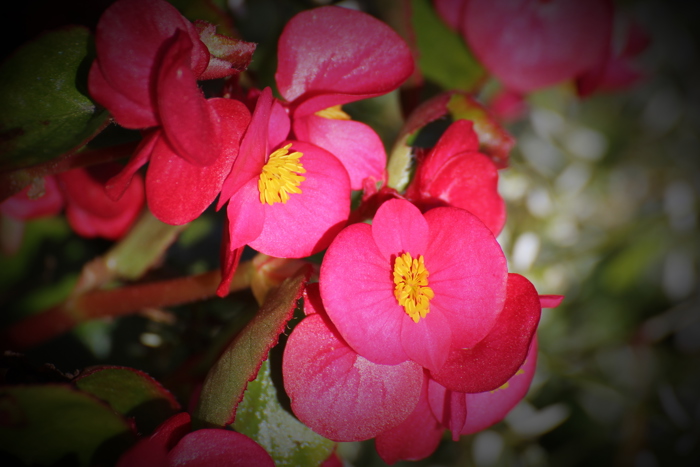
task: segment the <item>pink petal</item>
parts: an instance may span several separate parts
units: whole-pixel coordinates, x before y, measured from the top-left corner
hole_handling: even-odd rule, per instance
[[[241,142],[239,154],[232,170],[223,185],[218,205],[218,209],[244,185],[252,179],[258,179],[269,155],[268,134],[268,128],[270,124],[270,116],[272,111],[273,99],[271,91],[269,87],[263,90],[256,103],[249,125]]]
[[[227,208],[227,215],[229,227],[228,232],[230,241],[229,246],[230,250],[241,248],[258,238],[266,221],[266,213],[262,204],[259,200],[259,192],[257,184],[257,180],[252,179],[233,195],[229,201]]]
[[[161,139],[162,133],[159,129],[143,132],[143,139],[139,144],[129,161],[120,172],[107,181],[105,188],[108,195],[112,200],[116,201],[122,196],[129,186],[134,175],[140,168],[148,162],[155,146],[159,139]]]
[[[320,286],[318,282],[307,284],[307,285],[304,291],[304,313],[307,315],[318,313],[322,310],[325,314],[320,293]]]
[[[541,309],[538,295],[534,287],[527,279],[517,274],[508,274],[508,296],[498,320],[490,333],[480,342],[470,348],[455,349],[451,351],[446,363],[440,371],[431,373],[431,377],[437,382],[454,391],[475,393],[493,390],[501,386],[518,370],[525,358],[531,341],[539,321]]]
[[[333,106],[384,94],[395,89],[410,76],[413,70],[413,60],[409,49],[403,40],[387,25],[367,14],[349,9],[330,6],[303,11],[292,18],[285,27],[279,40],[278,53],[278,68],[275,76],[280,93],[289,102],[295,101],[295,116],[300,117]]]
[[[397,426],[381,433],[376,437],[375,442],[376,449],[381,458],[388,464],[392,464],[400,460],[421,460],[431,455],[438,448],[444,429],[432,413],[428,400],[428,379],[424,378],[420,398],[414,410],[407,419]]]
[[[427,207],[445,205],[461,208],[469,211],[480,219],[491,231],[494,235],[498,235],[505,224],[506,216],[506,207],[504,201],[498,192],[498,172],[495,164],[485,155],[475,152],[470,152],[453,156],[449,161],[445,163],[430,182],[423,185],[419,193],[413,193],[414,199],[418,198],[420,207]]]
[[[466,5],[467,0],[433,0],[433,4],[438,14],[443,21],[454,30],[458,30],[460,26],[460,20],[463,14],[462,12]]]
[[[161,424],[155,432],[150,436],[140,441],[121,456],[116,467],[164,467],[168,466],[167,459],[167,454],[169,450],[176,445],[178,441],[190,431],[190,417],[188,413],[182,412],[171,417]]]
[[[222,237],[222,243],[220,249],[220,258],[221,280],[217,288],[217,295],[220,297],[224,297],[228,294],[233,276],[238,265],[243,251],[243,247],[231,249],[230,243],[229,226],[228,218],[224,218],[224,227]]]
[[[453,440],[457,441],[462,430],[469,415],[465,397],[466,394],[449,390],[434,381],[430,378],[428,388],[429,400],[431,409],[434,415],[440,422],[444,426],[451,430]]]
[[[194,165],[204,166],[212,164],[220,155],[221,150],[217,136],[217,122],[216,115],[207,102],[202,92],[197,86],[196,77],[190,67],[190,59],[193,45],[190,37],[183,30],[178,30],[173,37],[168,41],[164,55],[161,60],[156,88],[158,112],[165,136],[177,155]]]
[[[600,60],[604,60],[606,48],[610,38],[612,23],[612,9],[609,0],[598,0],[583,2],[576,0],[563,0],[555,2],[496,0],[469,0],[465,9],[461,28],[471,48],[482,63],[507,87],[519,92],[527,92],[573,78],[582,72],[595,66]]]
[[[275,99],[273,102],[269,120],[268,135],[268,139],[269,147],[278,147],[288,138],[291,126],[290,118],[286,110],[280,102]]]
[[[437,371],[444,365],[449,353],[452,334],[449,322],[440,309],[432,309],[427,316],[416,323],[405,313],[402,320],[401,339],[405,353],[411,360],[431,371]]]
[[[168,465],[172,467],[180,466],[197,467],[248,467],[253,465],[263,467],[275,467],[274,462],[270,455],[258,444],[246,435],[225,429],[201,429],[188,434],[168,453]]]
[[[43,195],[35,199],[29,198],[27,194],[31,186],[26,187],[20,192],[0,203],[0,213],[13,218],[21,220],[29,220],[42,217],[52,216],[59,213],[63,209],[64,201],[63,196],[54,176],[48,176],[43,179],[44,186]]]
[[[429,305],[442,311],[449,322],[452,330],[452,348],[472,347],[489,333],[499,316],[506,298],[507,267],[504,254],[490,230],[474,215],[462,209],[446,207],[440,207],[429,211],[424,215],[430,229],[425,254],[425,263],[429,273],[428,281],[435,294]]]
[[[312,144],[294,141],[289,151],[296,151],[304,153],[300,160],[306,172],[299,187],[303,193],[290,195],[290,199],[285,203],[266,204],[262,205],[265,212],[265,223],[260,236],[248,245],[260,252],[273,256],[289,258],[299,258],[312,255],[326,248],[337,234],[346,224],[350,209],[350,188],[347,173],[340,162],[330,153]]]
[[[380,365],[372,363],[355,353],[328,325],[321,314],[309,315],[294,329],[286,345],[283,361],[283,379],[295,414],[302,422],[321,435],[335,441],[358,441],[368,439],[399,424],[411,414],[419,399],[423,377],[422,368],[411,361],[396,365]]]
[[[108,218],[117,216],[133,202],[143,205],[143,190],[142,181],[139,176],[136,186],[130,184],[124,195],[114,202],[108,195],[104,185],[114,174],[120,171],[121,167],[115,163],[109,163],[83,168],[77,168],[58,174],[57,179],[68,203],[78,207],[99,217]]]
[[[391,365],[398,364],[408,360],[400,339],[402,322],[406,314],[393,295],[394,285],[391,274],[392,266],[377,248],[372,237],[371,226],[362,223],[351,225],[341,231],[328,249],[322,262],[320,274],[320,288],[324,306],[330,318],[344,339],[358,354],[375,363]]]
[[[120,95],[143,109],[144,115],[153,115],[155,111],[155,104],[151,89],[155,64],[163,43],[178,30],[186,31],[195,44],[193,53],[194,61],[187,64],[189,68],[194,68],[197,74],[204,70],[208,61],[208,52],[199,39],[195,28],[172,5],[162,0],[121,0],[114,3],[103,13],[97,26],[95,42],[102,78]],[[93,82],[88,84],[92,95]],[[154,126],[149,124],[135,127]]]
[[[117,240],[125,235],[140,213],[140,206],[136,209],[132,208],[124,211],[115,217],[105,218],[85,210],[74,204],[68,204],[66,207],[66,217],[72,229],[81,236],[89,238],[99,237],[111,240]]]
[[[559,306],[564,299],[564,295],[539,295],[540,304],[542,308],[555,308]]]
[[[339,120],[322,117],[315,115],[294,119],[294,131],[299,140],[310,142],[327,150],[339,159],[350,175],[351,187],[355,191],[361,189],[364,179],[368,177],[373,177],[378,180],[383,179],[386,162],[386,154],[382,141],[373,129],[364,123],[348,120]]]
[[[535,373],[537,357],[537,339],[533,338],[529,348],[528,354],[520,370],[508,380],[507,386],[496,389],[492,391],[473,394],[465,394],[467,409],[467,419],[460,434],[471,434],[482,430],[502,420],[526,395]]]
[[[154,110],[149,100],[138,102],[133,101],[128,95],[123,94],[112,86],[105,78],[99,64],[99,59],[95,59],[90,69],[88,77],[88,87],[91,98],[98,102],[104,107],[108,109],[118,124],[126,128],[135,129],[139,129],[157,126],[159,123]]]
[[[397,256],[407,252],[415,259],[420,255],[424,255],[427,248],[428,234],[428,224],[418,208],[409,202],[401,199],[393,199],[387,201],[379,207],[372,223],[372,235],[378,248],[393,270],[394,261]],[[389,280],[394,284],[390,273]]]
[[[219,157],[210,165],[204,166],[194,165],[177,155],[162,138],[155,146],[147,173],[146,184],[149,207],[155,216],[165,223],[179,225],[192,221],[200,215],[215,199],[232,167],[238,153],[238,145],[249,119],[248,109],[241,102],[229,99],[212,99],[206,102],[220,120],[220,140],[222,144],[222,150]]]

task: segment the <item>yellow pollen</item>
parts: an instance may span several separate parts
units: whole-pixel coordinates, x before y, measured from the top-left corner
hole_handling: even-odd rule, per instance
[[[351,120],[351,118],[348,114],[343,111],[341,105],[336,105],[316,112],[315,115],[326,118],[330,119],[343,120]]]
[[[306,172],[299,159],[304,155],[299,152],[287,153],[292,144],[289,144],[273,152],[269,157],[267,162],[263,168],[259,178],[258,185],[261,203],[272,205],[280,202],[284,204],[289,200],[289,193],[295,193],[299,194],[302,192],[299,186],[306,178],[298,174]]]
[[[420,319],[425,317],[429,311],[429,302],[434,296],[434,292],[428,285],[428,279],[429,273],[425,266],[423,256],[419,255],[417,259],[413,259],[410,253],[406,253],[396,258],[393,271],[393,278],[395,285],[394,294],[399,304],[404,307],[405,312],[409,315],[414,322],[418,323]]]

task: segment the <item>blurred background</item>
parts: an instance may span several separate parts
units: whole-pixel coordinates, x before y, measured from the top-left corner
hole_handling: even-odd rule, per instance
[[[567,296],[559,309],[544,309],[539,330],[539,366],[528,396],[502,422],[485,431],[451,442],[447,437],[433,456],[418,463],[400,463],[396,465],[455,466],[618,466],[643,467],[700,465],[700,324],[698,215],[700,206],[700,65],[697,61],[700,29],[700,4],[690,1],[618,1],[648,32],[652,43],[638,58],[646,77],[628,90],[577,99],[566,86],[551,88],[529,95],[525,116],[505,126],[518,142],[511,154],[511,167],[501,171],[500,190],[508,204],[508,222],[499,239],[509,260],[509,269],[527,276],[541,293]],[[86,323],[71,333],[26,353],[35,364],[50,363],[66,373],[99,363],[130,366],[144,370],[161,381],[185,402],[191,388],[178,378],[190,360],[235,329],[237,319],[255,306],[251,294],[242,292],[227,297],[169,309],[147,310],[136,316]],[[21,252],[11,257],[2,256],[0,302],[3,324],[62,301],[70,291],[84,263],[109,249],[109,242],[76,237],[61,217],[34,221],[28,224]],[[145,279],[160,279],[216,269],[223,218],[210,209],[181,234],[160,264]],[[288,17],[314,3],[266,1],[230,1],[240,16],[236,24],[245,39],[270,44]],[[374,126],[387,141],[393,137],[399,124],[396,94],[347,107],[349,114]],[[351,465],[383,465],[370,442],[341,444],[340,452]],[[274,71],[274,47],[257,50],[252,70],[264,84]],[[34,2],[71,19],[79,13],[75,6]],[[26,37],[60,19],[49,15],[25,28]]]

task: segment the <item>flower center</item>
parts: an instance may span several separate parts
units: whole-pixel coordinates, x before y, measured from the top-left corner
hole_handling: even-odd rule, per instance
[[[280,202],[284,204],[289,200],[289,193],[301,193],[299,186],[306,178],[298,174],[306,172],[299,159],[304,155],[299,152],[287,153],[292,144],[291,143],[277,150],[270,154],[268,161],[262,169],[258,183],[261,203],[272,205]]]
[[[337,105],[315,112],[315,115],[326,118],[330,119],[343,120],[351,120],[350,116],[342,110],[342,105]]]
[[[425,317],[429,311],[429,302],[434,296],[434,292],[428,285],[428,279],[429,273],[425,266],[423,256],[419,255],[415,260],[410,253],[405,253],[396,258],[393,271],[393,278],[395,285],[395,289],[394,294],[399,304],[404,307],[405,312],[410,316],[413,321],[417,323],[420,319]]]

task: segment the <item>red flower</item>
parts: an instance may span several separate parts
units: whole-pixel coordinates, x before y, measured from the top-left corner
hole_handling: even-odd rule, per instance
[[[390,27],[369,15],[358,11],[331,6],[313,9],[297,14],[285,27],[279,40],[276,82],[281,95],[286,99],[292,119],[293,132],[298,140],[312,143],[329,151],[341,161],[350,175],[352,190],[361,189],[363,180],[368,177],[383,180],[386,161],[384,148],[377,134],[367,125],[353,120],[339,108],[344,104],[385,94],[395,89],[411,75],[414,66],[410,50],[404,42]]]
[[[456,120],[445,132],[436,145],[419,163],[413,179],[406,192],[406,198],[414,202],[423,210],[442,205],[463,208],[476,215],[496,236],[501,231],[506,219],[505,204],[498,192],[498,174],[496,165],[490,158],[479,152],[479,142],[471,121],[465,120]]]
[[[509,89],[524,93],[576,78],[588,70],[596,68],[600,62],[605,60],[612,29],[612,3],[608,0],[556,0],[545,2],[534,0],[436,0],[436,6],[438,11],[451,26],[460,31],[482,64]]]

